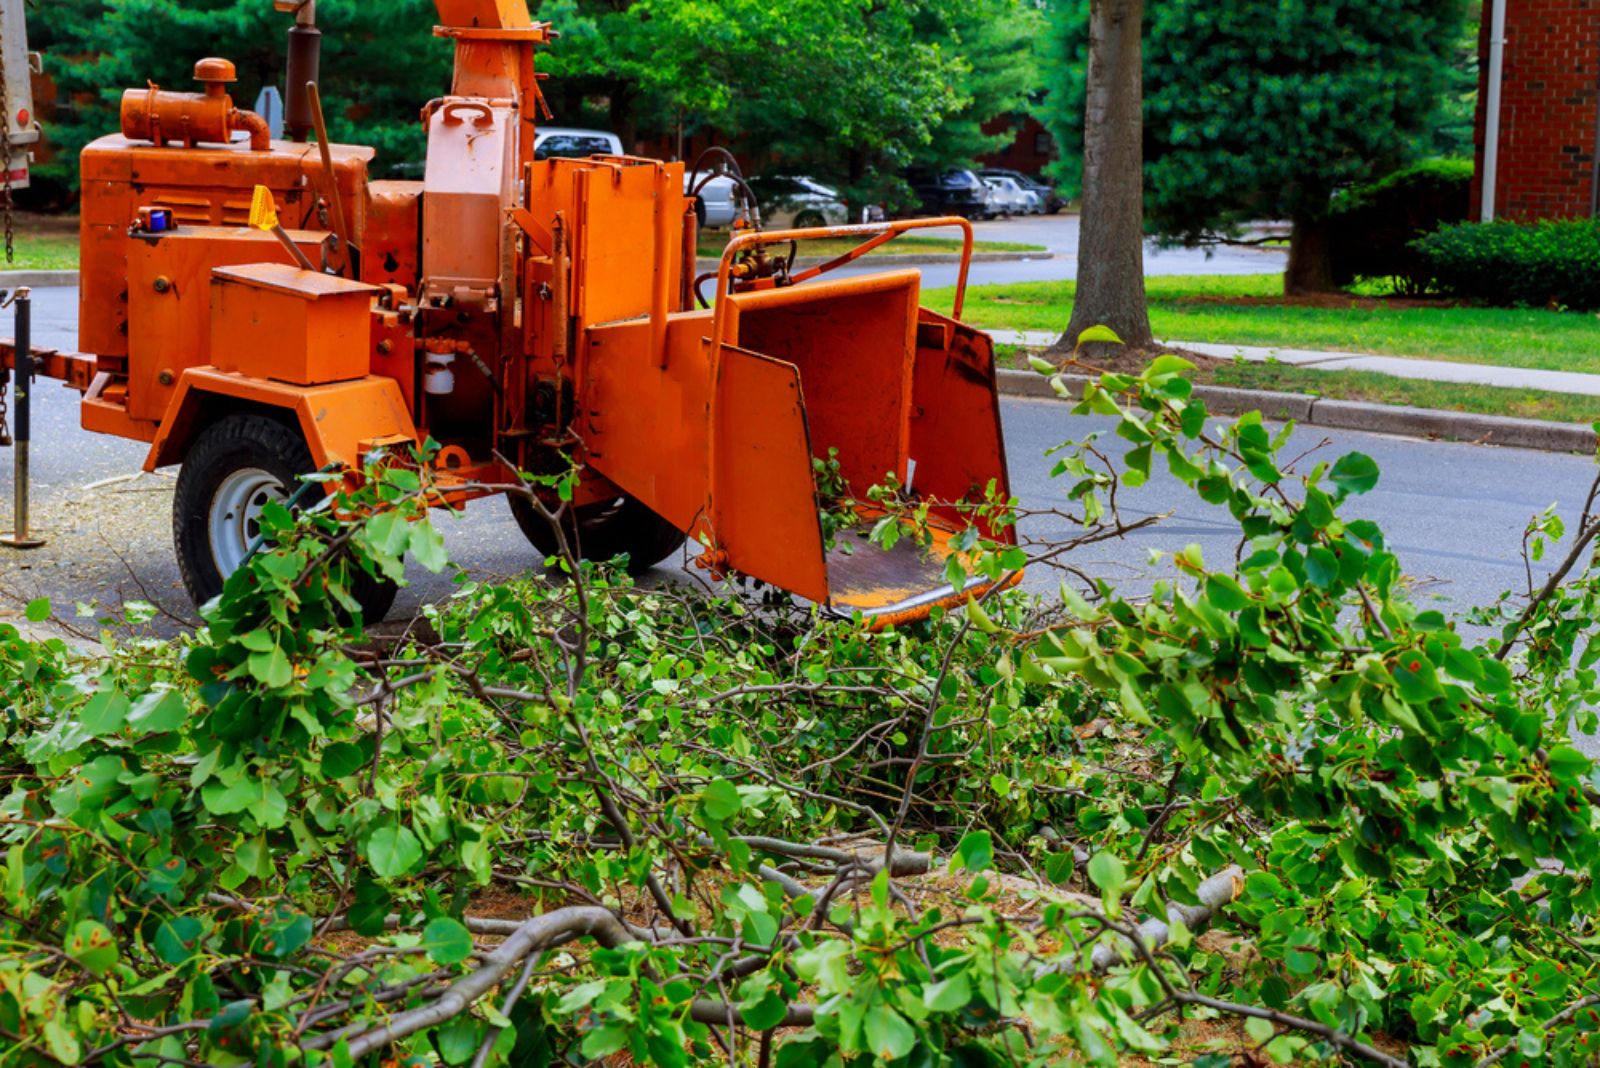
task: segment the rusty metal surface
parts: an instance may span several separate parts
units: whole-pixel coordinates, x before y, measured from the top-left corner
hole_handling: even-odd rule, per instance
[[[828,553],[827,561],[830,596],[826,606],[833,612],[850,617],[859,612],[872,630],[906,624],[926,618],[935,608],[955,606],[988,593],[994,583],[980,577],[967,580],[958,591],[944,575],[948,560],[954,551],[950,543],[960,528],[931,527],[932,544],[925,546],[906,536],[887,551],[867,541],[866,533],[875,516],[865,512],[861,529],[841,535],[845,540]],[[1019,582],[1021,574],[1014,574],[1008,584]]]

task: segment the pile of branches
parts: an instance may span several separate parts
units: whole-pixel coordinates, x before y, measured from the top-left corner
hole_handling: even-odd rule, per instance
[[[1029,561],[1064,569],[1060,596],[1043,599],[996,584],[967,607],[896,632],[687,587],[635,589],[618,570],[554,558],[558,579],[461,585],[398,636],[364,637],[352,589],[364,576],[401,574],[404,556],[447,567],[417,467],[380,466],[335,509],[268,516],[276,541],[232,578],[200,631],[173,644],[127,636],[95,658],[0,627],[0,850],[4,850],[0,1019],[5,1064],[581,1064],[619,1054],[657,1064],[1021,1064],[1193,1051],[1195,1019],[1235,1020],[1211,1055],[1432,1065],[1582,1060],[1600,1017],[1593,948],[1594,769],[1567,732],[1593,729],[1594,498],[1550,580],[1479,615],[1494,636],[1469,642],[1451,619],[1413,607],[1379,529],[1339,513],[1379,477],[1366,456],[1286,463],[1257,417],[1212,429],[1173,357],[1137,377],[1107,375],[1080,410],[1114,417],[1123,448],[1091,438],[1061,452],[1062,505],[1046,516],[1007,512],[1025,530],[1070,527],[1066,536],[1024,543]],[[1159,463],[1239,522],[1238,557],[1215,570],[1192,547],[1170,556],[1171,576],[1137,601],[1072,568],[1072,549],[1127,532],[1117,501]],[[1020,565],[1015,548],[974,540],[965,567],[992,580]],[[1529,555],[1565,533],[1549,513],[1529,525]]]

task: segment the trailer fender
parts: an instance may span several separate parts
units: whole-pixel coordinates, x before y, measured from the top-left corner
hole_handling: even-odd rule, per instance
[[[372,376],[317,386],[298,386],[203,367],[184,370],[144,463],[145,471],[182,462],[193,442],[205,428],[230,413],[249,409],[276,411],[295,421],[302,430],[317,467],[338,463],[358,470],[366,453],[377,446],[415,443],[418,434],[398,384],[391,378]]]

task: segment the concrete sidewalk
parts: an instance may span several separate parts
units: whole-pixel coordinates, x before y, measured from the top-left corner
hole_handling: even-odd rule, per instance
[[[1369,371],[1404,378],[1537,390],[1600,397],[1600,374],[1540,370],[1448,361],[1352,353],[1165,340],[1164,344],[1224,360],[1239,358],[1259,363],[1274,360],[1285,364],[1325,370]],[[1054,343],[1060,335],[1050,332],[989,331],[997,342],[1043,348]]]

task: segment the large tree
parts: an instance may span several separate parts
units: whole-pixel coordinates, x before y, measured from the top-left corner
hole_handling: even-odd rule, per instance
[[[1032,0],[906,0],[890,4],[850,0],[534,0],[535,14],[554,23],[562,37],[541,55],[540,66],[553,76],[544,86],[559,123],[610,127],[630,146],[639,137],[709,126],[738,141],[761,164],[808,170],[881,195],[895,171],[913,161],[963,162],[995,145],[980,132],[983,121],[1020,108],[1038,80],[1030,56],[1040,12]],[[190,86],[194,58],[225,55],[240,66],[236,97],[247,106],[261,87],[282,82],[286,21],[267,0],[52,0],[48,14],[30,9],[30,29],[71,106],[51,122],[50,137],[63,149],[56,178],[71,182],[77,148],[114,127],[121,90],[152,80],[173,88]],[[436,16],[433,0],[319,0],[318,15],[326,43],[323,71],[333,136],[378,147],[380,169],[419,163],[425,146],[416,116],[419,103],[447,87],[451,48],[431,35]]]
[[[46,74],[54,78],[70,105],[51,118],[46,135],[61,151],[46,176],[75,186],[77,150],[95,138],[118,129],[118,106],[123,90],[153,81],[165,88],[192,90],[194,61],[213,54],[236,62],[239,79],[232,92],[240,106],[250,107],[262,86],[283,86],[288,16],[275,12],[269,0],[50,0],[49,8],[29,8],[30,44],[44,53]],[[452,47],[431,35],[438,16],[433,0],[385,0],[381,5],[345,0],[319,0],[318,20],[324,35],[322,82],[332,138],[376,146],[380,172],[422,161],[426,142],[417,115],[421,103],[449,88]]]
[[[1081,143],[1082,208],[1076,291],[1069,328],[1060,345],[1069,348],[1082,333],[1095,325],[1112,328],[1129,348],[1144,349],[1154,344],[1147,309],[1143,270],[1142,95],[1142,0],[1095,0],[1088,12],[1086,58],[1082,68]],[[1057,31],[1063,18],[1072,14],[1057,11]]]
[[[1325,220],[1332,193],[1403,163],[1433,122],[1449,85],[1467,0],[1149,0],[1144,20],[1146,202],[1149,227],[1166,238],[1194,245],[1235,235],[1251,219],[1286,218],[1294,223],[1287,291],[1331,289]],[[1050,114],[1069,161],[1083,141],[1081,57],[1089,50],[1089,0],[1058,0],[1060,104]]]
[[[546,90],[561,121],[606,123],[627,141],[636,136],[713,128],[760,165],[803,170],[881,195],[893,172],[912,162],[935,166],[966,162],[998,145],[980,131],[985,120],[1021,109],[1038,82],[1032,47],[1042,18],[1037,4],[1016,0],[905,0],[890,4],[843,0],[545,0],[536,11],[564,32],[545,62],[554,75]]]

